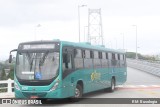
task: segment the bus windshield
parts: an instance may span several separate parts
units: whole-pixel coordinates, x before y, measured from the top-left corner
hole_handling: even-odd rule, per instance
[[[53,78],[58,74],[59,62],[59,52],[52,52],[46,51],[44,52],[19,52],[17,53],[16,70],[16,75],[19,79],[26,80],[48,80]]]

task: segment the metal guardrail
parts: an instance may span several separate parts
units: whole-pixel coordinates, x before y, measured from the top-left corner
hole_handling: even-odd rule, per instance
[[[134,68],[139,70],[144,71],[149,73],[160,77],[160,64],[148,62],[143,60],[137,60],[131,59],[127,59],[127,66]]]
[[[3,93],[13,93],[14,89],[13,83],[14,85],[14,80],[8,79],[9,80],[4,80],[0,81],[0,94]]]

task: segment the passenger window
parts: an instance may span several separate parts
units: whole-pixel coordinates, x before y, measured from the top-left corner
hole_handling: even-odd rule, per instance
[[[82,53],[81,49],[75,49],[75,51],[76,55],[75,53],[74,63],[75,69],[78,69],[83,68],[83,62]]]
[[[118,60],[120,60],[120,54],[118,54]]]
[[[123,55],[123,60],[125,60],[125,55]]]
[[[115,55],[116,54],[112,53],[112,60],[113,60],[117,59],[115,57]]]
[[[102,59],[102,52],[98,52],[99,59]]]
[[[86,58],[85,50],[82,50],[82,58]]]
[[[108,59],[108,53],[106,53],[106,59]]]
[[[90,58],[94,58],[94,56],[93,51],[90,51]]]
[[[91,68],[93,64],[92,60],[91,56],[92,58],[92,52],[89,50],[85,50],[85,54],[84,63],[84,68]]]
[[[82,58],[82,54],[81,49],[74,49],[75,53],[74,51],[75,57],[76,58]]]
[[[106,59],[106,55],[105,52],[102,52],[102,59]]]

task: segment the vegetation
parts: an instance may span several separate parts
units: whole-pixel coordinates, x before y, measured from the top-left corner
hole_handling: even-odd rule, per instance
[[[136,53],[134,52],[127,52],[126,55],[127,58],[131,58],[135,59],[136,57]],[[145,59],[145,57],[138,53],[137,55],[139,59]]]
[[[8,61],[7,59],[3,65],[1,62],[0,66],[1,64],[0,69],[1,73],[0,71],[1,76],[0,74],[0,80],[6,80],[10,78],[10,79],[14,79],[14,71],[13,73],[14,69],[14,65],[15,61],[10,64],[9,65]],[[6,75],[5,70],[6,69],[10,69],[10,71],[8,75]]]
[[[138,53],[138,55],[137,53],[138,59],[146,60],[153,61],[158,61],[159,59],[160,58],[156,55],[142,55]],[[134,52],[127,52],[126,55],[127,58],[130,58],[135,59],[136,55],[136,53]]]

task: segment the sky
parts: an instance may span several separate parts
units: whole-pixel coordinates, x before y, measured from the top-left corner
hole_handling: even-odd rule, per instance
[[[160,1],[158,0],[0,0],[0,52],[0,60],[4,60],[8,58],[10,50],[17,48],[19,43],[24,42],[38,40],[49,40],[58,39],[67,41],[78,42],[78,5],[88,5],[85,7],[80,7],[80,23],[81,41],[84,43],[87,30],[84,31],[84,27],[88,25],[88,9],[101,9],[102,20],[104,43],[108,48],[119,49],[123,49],[123,34],[124,36],[124,50],[129,51],[136,52],[136,27],[131,25],[137,25],[137,41],[138,53],[147,54],[159,54],[160,52],[160,5],[159,7]]]

